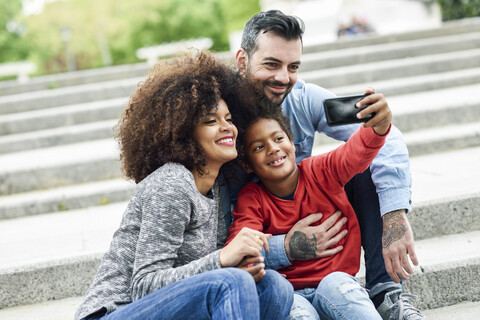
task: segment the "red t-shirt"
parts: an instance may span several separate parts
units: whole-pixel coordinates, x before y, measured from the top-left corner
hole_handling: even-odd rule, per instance
[[[370,128],[361,128],[350,137],[347,142],[329,153],[310,157],[298,164],[299,174],[297,187],[295,191],[293,200],[284,200],[275,196],[261,184],[251,183],[244,187],[239,193],[237,203],[233,211],[234,221],[229,230],[228,243],[243,227],[247,227],[275,235],[287,233],[297,221],[313,213],[319,212],[323,214],[321,224],[337,210],[342,210],[342,216],[348,217],[348,222],[342,229],[348,228],[348,234],[336,246],[342,245],[344,249],[333,256],[311,260],[294,260],[292,265],[279,270],[291,282],[295,289],[310,287],[316,288],[321,280],[327,275],[335,271],[342,271],[354,276],[359,270],[361,238],[358,222],[343,187],[353,176],[366,170],[384,143],[386,136],[379,136]]]

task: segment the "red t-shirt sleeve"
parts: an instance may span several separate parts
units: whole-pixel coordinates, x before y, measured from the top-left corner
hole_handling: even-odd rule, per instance
[[[342,186],[346,184],[353,176],[366,170],[378,153],[381,148],[384,144],[387,134],[382,136],[376,134],[373,128],[368,128],[360,127],[344,144],[326,154],[312,158],[313,173],[321,172],[328,175]]]
[[[229,229],[226,245],[235,237],[242,228],[246,227],[263,232],[263,217],[261,207],[261,193],[262,191],[260,187],[254,183],[250,183],[241,190],[238,195],[237,202],[233,211],[234,220]]]

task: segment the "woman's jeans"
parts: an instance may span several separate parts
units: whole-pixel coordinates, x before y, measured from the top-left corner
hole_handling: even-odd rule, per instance
[[[368,295],[367,291],[363,289],[355,278],[343,272],[335,272],[330,274],[322,280],[317,288],[308,288],[295,291],[294,303],[290,314],[287,320],[294,320],[319,319],[323,320],[330,319],[348,319],[369,320],[382,319],[376,310]]]
[[[243,270],[235,268],[225,268],[202,273],[166,286],[101,318],[102,320],[135,319],[228,319],[285,319],[290,311],[293,300],[293,287],[285,278],[275,271],[267,270],[266,275],[257,284],[249,273]]]

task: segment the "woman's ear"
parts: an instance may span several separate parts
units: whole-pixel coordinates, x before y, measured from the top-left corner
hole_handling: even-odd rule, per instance
[[[237,51],[236,57],[236,61],[237,67],[239,71],[240,75],[244,76],[246,75],[248,59],[248,56],[245,50],[241,48]]]

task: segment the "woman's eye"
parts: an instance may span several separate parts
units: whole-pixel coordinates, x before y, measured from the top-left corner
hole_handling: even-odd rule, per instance
[[[226,121],[232,123],[233,121],[233,120],[231,117],[230,119],[226,119]]]
[[[216,120],[214,119],[211,119],[207,120],[203,123],[208,124],[212,124],[216,123]]]

